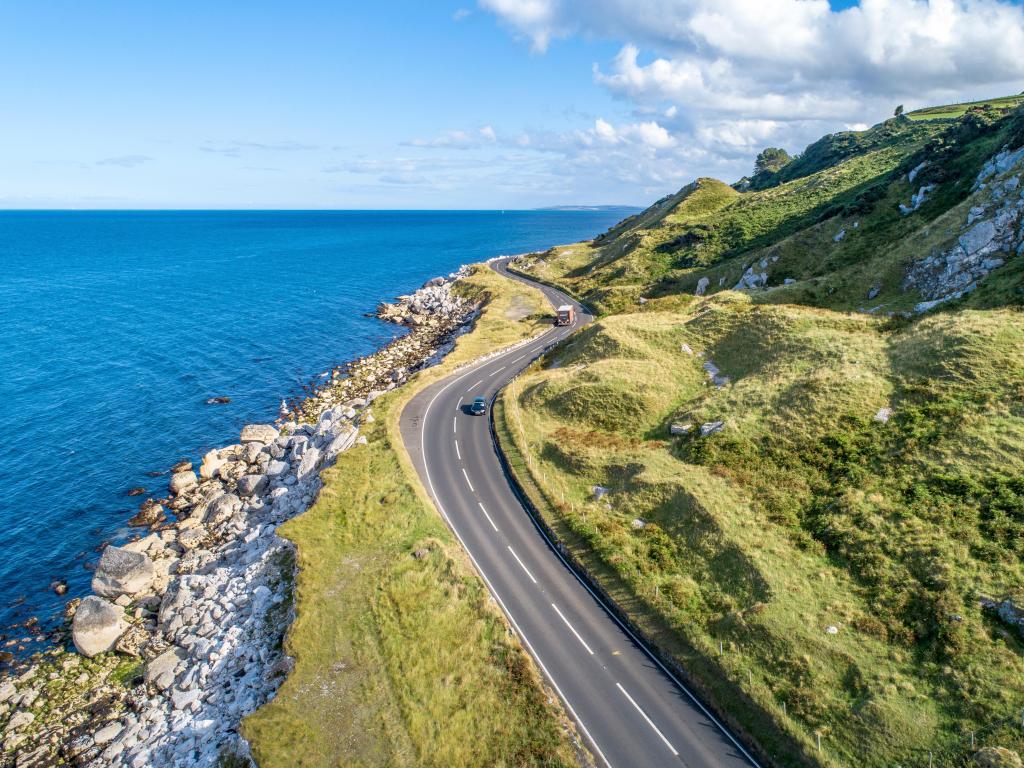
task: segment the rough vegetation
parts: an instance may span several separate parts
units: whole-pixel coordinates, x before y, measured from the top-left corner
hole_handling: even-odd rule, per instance
[[[855,766],[1013,764],[1024,743],[1019,721],[1024,700],[1024,316],[1024,234],[1021,230],[1024,116],[1011,99],[931,121],[898,117],[862,133],[828,136],[782,167],[735,187],[703,178],[597,239],[521,258],[518,268],[591,301],[602,317],[514,383],[500,408],[503,444],[512,455],[534,459],[512,464],[565,544],[660,646],[680,661],[707,696],[778,763]]]

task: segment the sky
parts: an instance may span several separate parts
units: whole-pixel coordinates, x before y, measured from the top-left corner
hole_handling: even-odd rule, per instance
[[[913,108],[1024,91],[1024,9],[1007,0],[589,0],[316,0],[164,3],[13,0],[0,6],[0,208],[510,209],[572,204],[647,204],[702,175],[734,181],[750,171],[757,151],[779,145],[794,154],[825,133],[866,127],[890,116],[897,103]]]

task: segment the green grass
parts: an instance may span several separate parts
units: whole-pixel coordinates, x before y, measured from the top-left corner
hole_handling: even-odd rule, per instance
[[[673,309],[614,316],[583,332],[518,381],[503,400],[503,441],[554,527],[576,555],[655,642],[676,657],[725,713],[784,765],[926,765],[929,750],[955,766],[966,756],[959,739],[1016,713],[1024,702],[1024,645],[979,610],[977,594],[1005,594],[1021,585],[1024,526],[1024,332],[1019,311],[945,313],[903,325],[811,307],[754,304],[749,297],[727,293]],[[670,422],[703,423],[722,419],[727,427],[713,437],[668,437]],[[733,382],[721,389],[705,384],[701,360],[712,359]],[[592,501],[591,488],[600,483],[613,491],[601,504]],[[883,406],[895,409],[888,425],[872,419]],[[1002,737],[1004,746],[1021,749],[1020,733]],[[823,752],[813,749],[817,733],[822,735]]]
[[[296,618],[286,638],[286,650],[297,662],[274,700],[245,720],[244,733],[260,766],[573,766],[586,761],[576,745],[574,731],[515,638],[443,522],[426,501],[398,438],[397,421],[402,407],[417,390],[461,362],[534,333],[539,328],[545,304],[539,293],[480,269],[461,289],[488,303],[474,333],[464,336],[444,364],[374,403],[375,422],[361,431],[370,441],[343,454],[335,467],[325,472],[325,486],[315,506],[280,529],[297,547]]]
[[[940,106],[924,108],[905,114],[909,119],[914,121],[931,120],[950,120],[963,116],[969,109],[989,107],[1001,110],[1006,110],[1015,108],[1024,102],[1024,94],[1012,96],[1002,97],[993,99]]]

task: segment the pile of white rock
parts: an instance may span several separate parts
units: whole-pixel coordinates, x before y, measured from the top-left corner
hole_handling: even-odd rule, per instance
[[[442,323],[447,319],[460,319],[466,312],[465,300],[453,294],[452,288],[455,282],[466,273],[466,267],[449,276],[433,278],[412,294],[397,297],[397,303],[382,302],[378,305],[377,314],[380,318],[394,323],[415,326],[426,324]]]
[[[291,608],[292,546],[275,534],[278,525],[313,504],[321,486],[319,471],[356,443],[360,418],[367,418],[365,399],[326,410],[315,425],[288,424],[280,431],[272,425],[246,425],[237,444],[207,453],[197,473],[179,465],[170,480],[170,505],[176,512],[178,522],[122,547],[106,547],[91,583],[95,594],[80,601],[71,626],[75,647],[86,657],[113,651],[139,656],[145,662],[143,684],[133,689],[122,711],[113,710],[92,734],[83,734],[66,746],[78,764],[141,766],[182,766],[215,765],[224,747],[245,751],[236,734],[240,719],[267,700],[289,667],[278,648]]]

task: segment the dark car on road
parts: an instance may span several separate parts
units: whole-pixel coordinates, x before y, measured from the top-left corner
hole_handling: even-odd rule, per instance
[[[474,415],[485,415],[487,412],[487,403],[484,397],[475,398],[470,407],[470,413]]]

